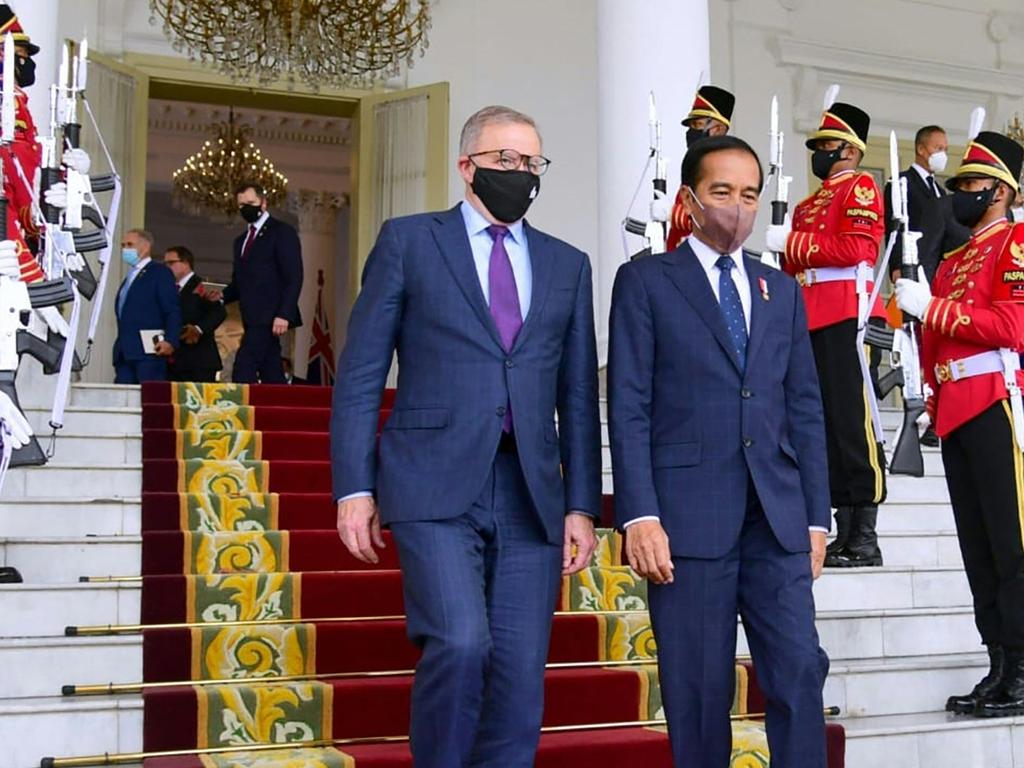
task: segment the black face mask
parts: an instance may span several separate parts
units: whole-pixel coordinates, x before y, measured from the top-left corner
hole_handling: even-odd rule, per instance
[[[707,127],[703,129],[688,128],[685,135],[687,149],[694,146],[695,143],[710,136],[709,129],[711,128]]]
[[[15,57],[15,70],[16,82],[20,87],[26,88],[34,84],[35,80],[35,72],[36,66],[34,61],[30,58]]]
[[[505,171],[489,168],[476,167],[471,187],[473,191],[496,220],[508,224],[519,221],[525,214],[540,190],[540,177],[527,171]]]
[[[813,175],[823,181],[827,179],[831,174],[832,167],[841,160],[841,154],[846,145],[842,145],[834,150],[815,150],[812,154],[811,162]]]
[[[240,206],[240,215],[247,223],[252,224],[258,220],[262,214],[262,207],[258,205],[248,204],[244,204]]]
[[[952,199],[952,209],[954,217],[959,223],[968,228],[973,228],[981,219],[990,205],[997,189],[998,185],[991,188],[976,192],[966,192],[958,189],[953,192]]]

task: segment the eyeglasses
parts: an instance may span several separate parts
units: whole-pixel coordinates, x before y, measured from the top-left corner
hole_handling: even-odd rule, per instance
[[[163,262],[165,264],[181,263],[184,261],[181,259],[164,259]]]
[[[525,167],[531,173],[539,177],[546,173],[551,163],[549,159],[540,155],[526,155],[512,149],[498,149],[474,153],[467,156],[472,162],[476,157],[487,156],[505,170],[518,170]],[[474,165],[478,165],[474,160]]]

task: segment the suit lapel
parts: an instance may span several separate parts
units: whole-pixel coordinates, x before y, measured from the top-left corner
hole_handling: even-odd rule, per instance
[[[535,318],[540,315],[549,293],[554,260],[550,252],[549,242],[547,237],[531,228],[524,222],[523,233],[527,241],[531,266],[532,284],[530,307],[527,315],[524,319],[524,323],[513,345],[513,351],[520,347],[532,327],[536,325]]]
[[[458,206],[447,211],[436,215],[432,229],[434,237],[442,257],[464,296],[481,322],[498,345],[502,346],[501,339],[484,297],[465,226],[464,220]]]
[[[770,270],[766,267],[755,257],[749,257],[744,254],[747,277],[750,284],[751,298],[751,307],[750,330],[746,359],[748,369],[754,359],[764,335],[768,322],[768,315],[770,296],[768,285],[770,277]],[[765,290],[762,290],[761,282],[763,278]]]
[[[680,247],[662,257],[667,275],[671,281],[687,300],[712,333],[737,370],[742,374],[742,369],[725,324],[725,320],[707,277],[698,259],[688,244],[684,242]]]

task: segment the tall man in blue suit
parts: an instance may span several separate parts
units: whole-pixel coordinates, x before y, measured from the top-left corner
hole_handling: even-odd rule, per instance
[[[162,381],[167,379],[167,359],[178,345],[181,327],[181,312],[175,279],[170,269],[164,265],[151,260],[153,237],[148,231],[133,229],[125,233],[122,242],[122,259],[130,268],[116,295],[115,309],[119,333],[113,345],[113,361],[115,368],[115,383],[136,384],[145,381]],[[139,331],[160,331],[164,335],[154,346],[154,353],[147,353]]]
[[[223,298],[224,303],[239,302],[244,334],[235,358],[231,379],[237,383],[285,383],[280,338],[291,328],[299,327],[302,323],[298,305],[303,279],[303,269],[300,240],[294,228],[285,222],[270,216],[267,210],[267,197],[260,185],[244,181],[235,191],[240,214],[247,226],[233,243],[233,272],[231,281],[221,294],[211,293],[212,298]]]
[[[682,179],[695,233],[673,252],[623,265],[616,278],[610,312],[609,407],[617,522],[625,531],[625,548],[631,567],[650,580],[649,605],[657,644],[661,688],[676,768],[725,768],[730,764],[737,612],[742,618],[760,683],[767,697],[767,732],[773,765],[789,768],[824,768],[826,759],[822,690],[829,663],[815,631],[812,581],[821,571],[830,512],[823,413],[802,299],[796,282],[741,249],[753,226],[763,180],[760,164],[749,144],[732,137],[713,137],[686,154]]]
[[[376,563],[382,524],[390,526],[400,559],[409,637],[422,650],[412,694],[411,744],[416,768],[528,768],[533,765],[543,710],[543,681],[553,612],[559,592],[560,574],[578,571],[588,563],[595,545],[593,521],[599,514],[601,489],[597,373],[590,265],[586,254],[528,224],[523,220],[548,166],[533,119],[506,107],[488,107],[473,115],[463,127],[458,168],[465,182],[465,200],[451,210],[392,219],[384,224],[365,267],[362,291],[353,309],[335,384],[331,427],[333,472],[340,536],[354,556]],[[395,350],[398,356],[399,381],[394,406],[376,449],[376,436],[382,391]]]

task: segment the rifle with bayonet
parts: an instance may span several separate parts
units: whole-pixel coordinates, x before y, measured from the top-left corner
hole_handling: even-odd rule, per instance
[[[667,193],[667,165],[662,153],[662,127],[657,115],[654,92],[650,92],[649,99],[648,124],[649,128],[649,152],[647,168],[653,164],[654,170],[652,184],[654,202],[664,199]],[[623,223],[625,232],[644,237],[646,248],[630,258],[636,258],[642,255],[664,253],[666,249],[667,231],[666,222],[656,220],[652,216],[647,222],[627,216]]]
[[[780,130],[779,119],[778,96],[772,96],[770,111],[769,169],[768,179],[775,182],[775,194],[771,204],[771,225],[781,225],[785,223],[788,207],[789,186],[793,178],[784,174],[784,133]],[[775,252],[765,252],[762,256],[762,262],[777,269],[781,267],[781,260],[784,254]]]

